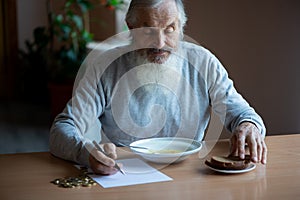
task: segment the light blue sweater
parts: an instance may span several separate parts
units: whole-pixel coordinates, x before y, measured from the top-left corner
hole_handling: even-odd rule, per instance
[[[102,130],[108,139],[115,144],[122,143],[128,144],[135,140],[152,137],[185,137],[202,141],[210,120],[211,112],[216,113],[228,131],[232,132],[240,123],[246,121],[253,122],[264,136],[266,131],[262,119],[234,88],[233,83],[229,78],[227,72],[219,61],[212,53],[200,46],[186,42],[180,42],[178,50],[172,53],[168,60],[163,64],[159,65],[145,63],[139,59],[132,46],[124,46],[107,51],[98,55],[94,53],[86,62],[87,67],[77,84],[71,99],[62,113],[57,116],[50,131],[50,152],[61,158],[88,165],[88,149],[92,148],[91,142],[84,136],[88,129],[94,124],[96,120],[100,120]]]

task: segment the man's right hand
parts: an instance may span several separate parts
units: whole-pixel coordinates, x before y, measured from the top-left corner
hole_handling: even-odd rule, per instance
[[[99,151],[95,148],[92,151],[89,156],[89,161],[91,169],[95,172],[93,173],[104,175],[110,175],[115,174],[118,170],[114,167],[115,165],[115,159],[117,158],[116,147],[113,143],[108,143],[104,144],[101,144],[102,148],[103,148],[107,155],[106,155]]]

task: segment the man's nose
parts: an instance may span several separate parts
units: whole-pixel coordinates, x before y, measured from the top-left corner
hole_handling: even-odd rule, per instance
[[[160,49],[162,49],[165,45],[165,39],[166,39],[164,34],[160,31],[158,31],[157,34],[156,33],[154,37],[153,35],[153,48]]]

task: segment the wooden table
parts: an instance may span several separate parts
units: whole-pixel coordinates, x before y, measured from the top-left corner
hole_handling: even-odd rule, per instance
[[[243,174],[227,175],[214,172],[207,168],[204,162],[206,158],[199,158],[196,154],[191,156],[183,162],[165,167],[161,171],[174,179],[173,181],[121,187],[111,188],[105,189],[98,185],[87,188],[84,187],[67,189],[58,187],[50,183],[53,179],[68,176],[77,176],[79,172],[72,163],[53,157],[49,152],[41,153],[33,153],[6,155],[0,155],[0,173],[1,177],[0,186],[0,199],[5,200],[9,199],[14,200],[22,199],[35,200],[45,200],[49,199],[53,200],[62,199],[66,200],[83,199],[142,199],[140,200],[153,199],[159,200],[168,199],[239,199],[299,199],[300,195],[300,134],[293,135],[269,136],[266,139],[269,151],[268,156],[268,163],[266,166],[258,164],[255,170]],[[220,141],[208,156],[218,154],[227,154],[228,150],[228,141]]]

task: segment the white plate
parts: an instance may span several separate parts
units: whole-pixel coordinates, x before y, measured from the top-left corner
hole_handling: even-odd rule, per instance
[[[214,171],[222,173],[233,174],[245,173],[253,170],[256,168],[256,165],[252,163],[245,169],[239,170],[227,170],[214,168],[210,166],[207,164],[206,164],[208,168],[209,168]]]
[[[145,160],[157,163],[168,163],[179,162],[187,158],[188,156],[197,152],[201,149],[202,146],[200,142],[190,139],[186,138],[166,137],[160,138],[152,138],[139,140],[134,142],[129,145],[132,146],[146,147],[148,149],[142,149],[130,147],[133,152],[143,157]]]

